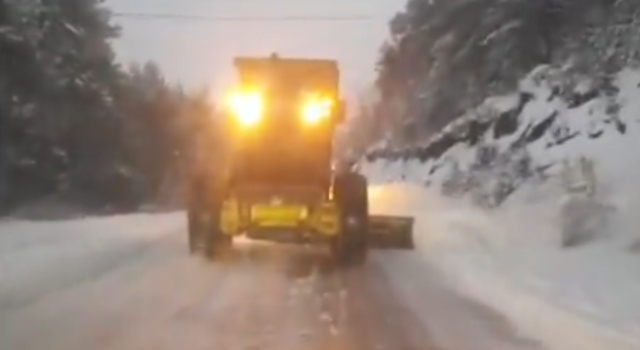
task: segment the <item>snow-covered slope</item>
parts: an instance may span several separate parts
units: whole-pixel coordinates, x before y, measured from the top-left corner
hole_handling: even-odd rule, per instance
[[[636,300],[640,290],[640,221],[636,213],[640,203],[640,70],[625,70],[610,82],[595,82],[544,66],[533,71],[514,94],[489,99],[425,144],[403,150],[375,149],[362,164],[363,170],[378,187],[371,195],[384,192],[385,198],[395,198],[375,211],[411,214],[418,218],[417,240],[423,256],[442,269],[463,292],[501,309],[525,330],[558,349],[601,349],[640,348],[640,308]]]
[[[570,216],[582,215],[581,210],[595,210],[612,215],[610,208],[616,211],[618,228],[636,226],[633,213],[640,203],[640,122],[640,70],[624,70],[613,81],[596,83],[583,78],[567,77],[563,71],[544,66],[535,70],[521,82],[519,91],[511,95],[491,98],[448,127],[439,135],[421,146],[408,150],[379,149],[371,151],[361,167],[373,182],[406,181],[435,188],[447,196],[468,198],[483,208],[510,207],[519,203],[542,206],[553,211],[562,209]]]
[[[640,132],[640,70],[626,70],[620,73],[614,81],[596,83],[587,79],[567,75],[561,70],[542,65],[521,82],[518,91],[510,95],[491,98],[450,125],[440,134],[423,145],[407,150],[374,149],[369,153],[365,168],[369,174],[376,174],[375,180],[390,180],[403,176],[408,180],[445,186],[457,178],[457,192],[473,187],[489,188],[491,184],[479,181],[481,177],[498,178],[503,182],[516,181],[512,186],[519,186],[518,178],[560,175],[563,160],[574,160],[583,155],[595,161],[599,176],[620,184],[620,175],[628,179],[640,173],[640,163],[636,166],[629,161],[630,151],[640,146],[640,138],[636,137]]]

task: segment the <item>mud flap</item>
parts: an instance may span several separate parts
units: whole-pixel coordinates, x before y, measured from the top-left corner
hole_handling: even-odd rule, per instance
[[[410,217],[379,215],[371,215],[369,218],[369,247],[375,249],[405,249],[409,250],[414,249],[413,232],[414,218]]]

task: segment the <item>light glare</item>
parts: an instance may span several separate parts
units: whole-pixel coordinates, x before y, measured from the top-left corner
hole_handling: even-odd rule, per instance
[[[262,95],[258,92],[233,92],[229,98],[229,106],[241,125],[246,126],[252,126],[258,124],[262,118],[264,109],[264,103]]]
[[[315,97],[307,100],[303,105],[302,112],[302,116],[305,123],[309,125],[315,125],[319,123],[326,118],[330,117],[333,105],[333,101],[329,98],[319,98]]]

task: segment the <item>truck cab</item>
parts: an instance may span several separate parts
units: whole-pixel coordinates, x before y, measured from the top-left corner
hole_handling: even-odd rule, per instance
[[[261,183],[265,185],[317,186],[328,188],[331,180],[331,165],[334,130],[344,117],[343,102],[339,99],[337,62],[330,60],[286,59],[273,56],[269,59],[253,58],[236,58],[235,64],[240,76],[238,87],[229,92],[225,113],[229,121],[234,160],[231,170],[231,181],[236,185]]]

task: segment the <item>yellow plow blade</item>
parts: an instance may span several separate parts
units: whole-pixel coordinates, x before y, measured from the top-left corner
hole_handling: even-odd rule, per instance
[[[409,250],[414,249],[413,232],[414,218],[410,217],[379,215],[371,215],[369,218],[369,245],[371,248],[386,249],[405,249]]]

